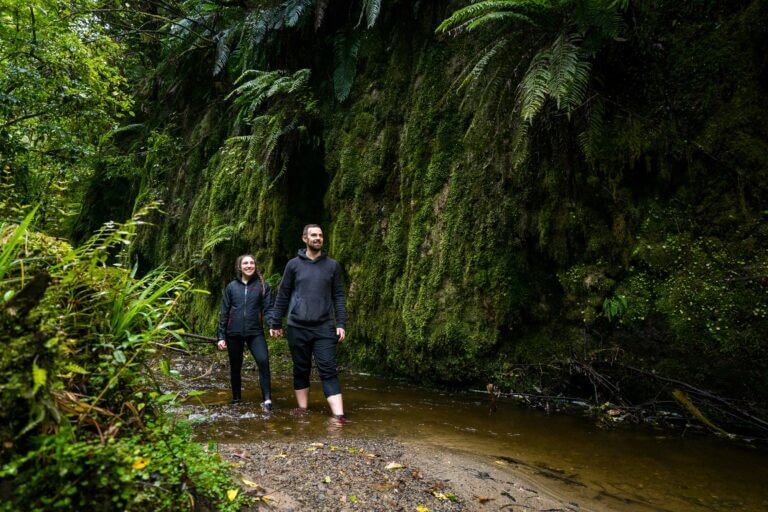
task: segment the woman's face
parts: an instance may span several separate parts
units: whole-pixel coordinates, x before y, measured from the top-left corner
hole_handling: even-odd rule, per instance
[[[251,257],[244,257],[241,261],[240,267],[242,274],[243,278],[248,279],[254,275],[256,267],[254,259]]]

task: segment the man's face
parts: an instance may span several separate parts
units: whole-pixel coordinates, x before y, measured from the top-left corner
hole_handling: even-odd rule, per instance
[[[306,244],[307,248],[313,251],[318,251],[322,249],[323,245],[323,233],[321,228],[315,228],[309,228],[306,235],[303,236],[303,240]]]

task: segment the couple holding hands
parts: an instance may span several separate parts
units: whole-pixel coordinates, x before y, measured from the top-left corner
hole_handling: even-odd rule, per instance
[[[270,368],[268,350],[261,319],[268,324],[270,337],[283,337],[282,319],[287,314],[287,337],[293,363],[293,382],[299,413],[306,412],[308,405],[311,362],[314,355],[324,393],[335,419],[345,421],[342,396],[336,367],[336,345],[345,339],[346,315],[345,300],[340,265],[322,250],[324,240],[322,229],[317,224],[309,224],[303,228],[302,240],[307,247],[287,263],[273,303],[272,291],[257,268],[255,260],[249,253],[238,257],[235,266],[237,277],[230,282],[225,289],[221,307],[218,331],[218,349],[228,351],[233,403],[241,402],[241,372],[245,347],[249,349],[258,364],[259,382],[263,396],[262,409],[272,411]]]

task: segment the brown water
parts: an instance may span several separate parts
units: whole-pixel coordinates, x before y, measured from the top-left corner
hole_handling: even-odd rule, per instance
[[[342,429],[328,421],[327,407],[319,386],[313,383],[310,404],[311,415],[297,418],[289,412],[295,405],[290,379],[273,378],[275,411],[268,416],[260,412],[255,372],[244,372],[244,404],[230,406],[227,377],[222,364],[209,378],[189,383],[198,389],[209,388],[203,395],[188,401],[184,411],[195,425],[200,439],[232,443],[265,440],[279,441],[330,436],[337,438],[382,437],[472,453],[494,463],[525,470],[557,493],[575,500],[603,504],[609,509],[632,511],[749,511],[768,510],[768,453],[715,438],[689,437],[637,428],[611,431],[597,428],[590,419],[561,415],[549,415],[500,400],[496,414],[489,415],[487,397],[481,394],[440,392],[364,375],[344,375],[342,381],[346,412],[350,421]],[[182,369],[182,373],[188,376],[190,368]],[[175,367],[189,365],[179,361]]]

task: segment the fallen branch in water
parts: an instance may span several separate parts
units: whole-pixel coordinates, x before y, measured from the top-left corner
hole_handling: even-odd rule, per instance
[[[751,439],[751,435],[737,435],[730,433],[735,429],[745,431],[763,437],[768,430],[768,420],[764,419],[763,411],[752,408],[749,404],[720,396],[711,391],[699,388],[681,380],[660,375],[650,371],[620,363],[615,356],[609,360],[589,359],[558,360],[544,363],[519,365],[527,369],[533,367],[554,369],[558,372],[582,376],[591,388],[592,396],[577,397],[557,395],[550,393],[501,393],[495,385],[487,386],[492,395],[521,400],[532,406],[549,410],[552,404],[567,404],[592,411],[602,423],[608,425],[630,421],[651,423],[680,424],[687,418],[692,419],[717,434],[740,439]],[[652,397],[639,404],[634,403],[622,387],[631,391],[638,382],[644,382],[644,387],[650,387]],[[571,389],[580,385],[571,381],[568,385]],[[720,427],[717,422],[723,423],[730,432]],[[470,390],[481,394],[487,392],[482,390]],[[670,402],[666,397],[675,399]]]
[[[620,365],[623,367],[643,375],[662,381],[678,385],[684,387],[690,391],[719,403],[736,412],[741,416],[749,420],[754,425],[763,430],[768,430],[768,421],[753,415],[743,409],[730,401],[711,392],[697,388],[689,384],[679,380],[661,376],[635,367]]]

